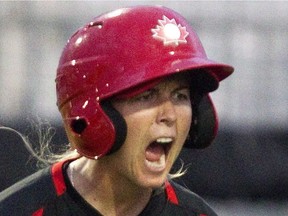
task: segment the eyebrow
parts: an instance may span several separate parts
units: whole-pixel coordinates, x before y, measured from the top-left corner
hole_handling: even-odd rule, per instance
[[[190,86],[188,84],[186,85],[182,85],[173,90],[174,91],[187,90],[185,89],[190,90]]]
[[[190,89],[190,85],[182,84],[184,85],[180,85],[173,90],[174,91],[179,91],[185,89],[191,90]],[[147,91],[142,92],[145,93],[145,92],[160,91],[158,90],[160,89],[155,86],[151,88],[146,90]],[[140,95],[143,93],[139,94]]]

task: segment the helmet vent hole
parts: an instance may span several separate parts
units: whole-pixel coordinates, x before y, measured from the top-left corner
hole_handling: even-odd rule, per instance
[[[71,125],[72,130],[76,133],[79,134],[80,134],[84,131],[87,126],[87,123],[85,119],[74,119],[76,120],[72,120]]]
[[[96,21],[98,22],[90,22],[88,26],[89,27],[98,27],[100,30],[103,26],[103,22]]]

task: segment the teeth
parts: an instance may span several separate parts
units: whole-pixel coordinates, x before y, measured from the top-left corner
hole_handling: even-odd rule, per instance
[[[168,143],[172,142],[172,138],[159,138],[155,141],[158,143]]]

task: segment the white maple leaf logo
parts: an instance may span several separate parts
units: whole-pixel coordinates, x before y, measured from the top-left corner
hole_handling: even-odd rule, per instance
[[[156,39],[162,40],[165,46],[166,45],[173,45],[173,44],[177,46],[180,44],[178,43],[187,43],[186,37],[190,34],[186,31],[186,27],[182,27],[181,25],[176,23],[175,19],[170,19],[165,16],[164,15],[162,20],[158,20],[159,25],[156,26],[156,28],[152,29],[151,30],[153,34],[152,36]]]

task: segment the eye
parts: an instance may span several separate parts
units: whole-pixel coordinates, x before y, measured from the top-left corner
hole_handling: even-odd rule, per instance
[[[190,92],[188,88],[183,89],[177,90],[173,93],[173,99],[180,102],[183,101],[183,102],[190,101]]]
[[[155,89],[151,89],[149,90],[148,90],[141,94],[136,96],[133,99],[132,97],[132,101],[139,101],[143,102],[148,101],[152,101],[156,99],[157,95],[157,91]]]
[[[178,92],[177,94],[176,92],[176,96],[178,100],[189,100],[189,95],[187,94],[183,94]]]

